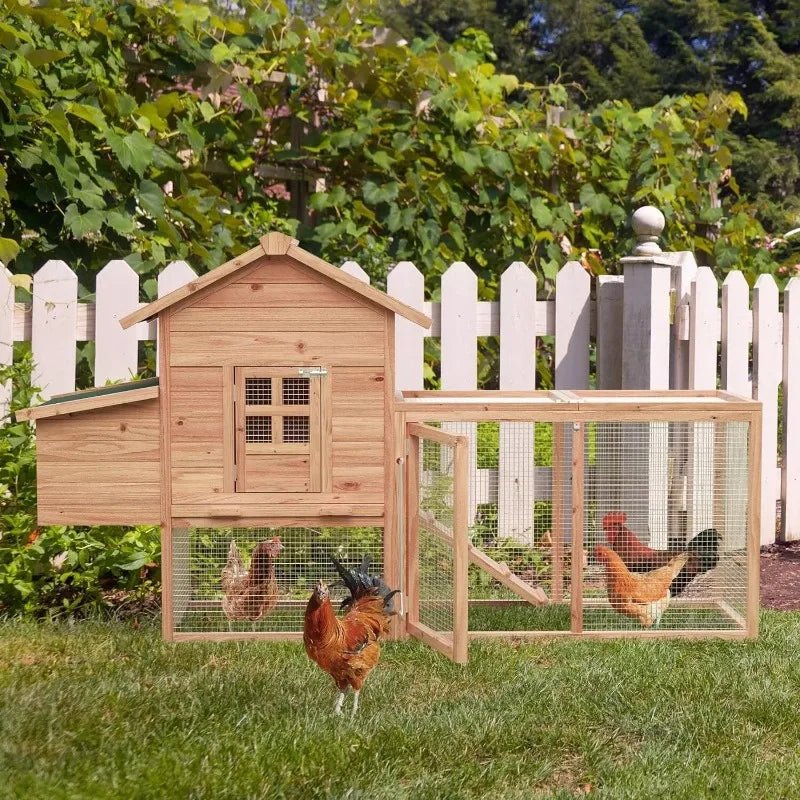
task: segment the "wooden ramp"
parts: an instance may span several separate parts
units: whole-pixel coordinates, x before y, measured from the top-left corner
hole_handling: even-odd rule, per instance
[[[541,587],[532,587],[520,578],[503,562],[498,562],[470,543],[468,547],[468,553],[470,562],[481,568],[513,592],[531,604],[539,606],[549,604],[549,599]],[[453,545],[453,535],[451,531],[440,523],[431,515],[420,511],[419,518],[419,526],[431,534]]]

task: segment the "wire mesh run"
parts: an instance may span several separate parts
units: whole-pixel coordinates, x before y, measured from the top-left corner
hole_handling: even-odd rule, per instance
[[[448,433],[465,436],[469,442],[469,531],[471,544],[533,588],[543,589],[550,602],[544,607],[527,602],[475,562],[469,567],[469,627],[471,631],[654,631],[745,632],[748,576],[747,549],[749,424],[745,422],[655,422],[505,422],[428,422]],[[609,577],[604,554],[597,546],[613,549],[636,584],[644,582],[643,595],[624,602]],[[424,487],[441,480],[441,445],[425,442],[420,465],[420,486]],[[573,548],[572,523],[578,525],[580,543]],[[668,567],[676,573],[659,588]],[[580,594],[577,621],[573,593]],[[650,590],[656,591],[656,598],[644,600]]]
[[[373,574],[383,574],[383,528],[272,528],[255,528],[180,528],[172,531],[174,629],[175,633],[263,632],[302,633],[306,603],[317,580],[321,579],[331,587],[332,600],[336,606],[345,595],[329,557],[334,555],[349,567],[357,567],[365,554],[371,557]],[[253,552],[262,544],[254,563]]]
[[[741,631],[746,628],[748,476],[748,424],[744,422],[652,422],[636,423],[591,423],[586,433],[595,443],[584,451],[588,501],[584,521],[584,545],[590,556],[583,578],[584,630]]]
[[[248,405],[271,405],[272,401],[272,378],[251,378],[249,377],[245,379],[245,403]]]
[[[282,401],[284,405],[309,405],[310,401],[310,378],[282,378]]]
[[[249,443],[272,443],[272,418],[263,416],[247,416],[245,419],[245,441]]]
[[[455,452],[453,447],[428,440],[421,440],[419,457],[420,461],[418,564],[418,618],[421,623],[437,633],[452,635],[454,624],[454,557],[452,540],[454,519],[454,476]]]

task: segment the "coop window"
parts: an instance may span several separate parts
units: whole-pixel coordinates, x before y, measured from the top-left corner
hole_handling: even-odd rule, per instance
[[[330,390],[322,388],[328,372],[319,368],[312,370],[297,368],[242,368],[235,369],[236,405],[236,491],[320,491],[324,481],[322,463],[329,449],[329,443],[321,441],[320,426],[322,405]]]
[[[245,419],[245,441],[248,443],[272,443],[272,418],[265,416],[247,416]]]

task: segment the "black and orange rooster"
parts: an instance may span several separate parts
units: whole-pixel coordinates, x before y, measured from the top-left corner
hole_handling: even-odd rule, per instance
[[[347,610],[343,617],[337,617],[332,605],[328,588],[320,579],[306,607],[304,626],[304,646],[310,658],[332,677],[339,690],[334,709],[335,714],[341,714],[348,686],[354,690],[352,717],[357,713],[360,691],[368,675],[377,663],[380,655],[380,639],[388,630],[389,617],[393,614],[393,597],[399,590],[391,590],[380,578],[369,574],[371,559],[366,554],[360,567],[354,571],[347,570],[333,555],[331,559],[350,595],[341,602],[341,609]]]
[[[622,559],[626,567],[633,572],[646,572],[664,566],[681,553],[688,552],[689,556],[687,563],[674,579],[669,589],[673,597],[682,593],[694,578],[709,571],[718,565],[720,538],[716,528],[707,528],[700,532],[681,550],[654,550],[644,545],[626,525],[627,515],[623,512],[615,511],[606,514],[602,520],[602,526],[607,542]]]

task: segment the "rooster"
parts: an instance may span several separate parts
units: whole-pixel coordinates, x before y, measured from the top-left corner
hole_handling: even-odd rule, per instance
[[[229,622],[233,620],[248,620],[254,623],[262,619],[276,607],[278,600],[278,590],[275,572],[275,559],[283,548],[280,538],[276,536],[271,540],[259,542],[253,550],[249,572],[245,569],[235,541],[231,541],[227,562],[222,572],[221,583],[223,591],[222,608]]]
[[[392,600],[398,590],[391,591],[380,578],[369,574],[371,560],[366,554],[361,565],[356,571],[347,570],[333,555],[331,559],[350,595],[341,602],[341,609],[347,611],[343,617],[337,617],[332,606],[328,588],[320,579],[309,600],[305,613],[303,642],[310,658],[332,677],[340,691],[333,710],[337,715],[341,713],[348,686],[354,690],[352,717],[357,713],[360,691],[366,678],[378,661],[380,654],[379,640],[388,630],[389,616],[393,615]]]
[[[694,578],[709,571],[718,565],[719,559],[720,536],[715,528],[707,528],[696,535],[683,550],[655,550],[645,546],[625,524],[628,516],[623,512],[616,511],[608,513],[603,517],[602,524],[607,542],[620,556],[628,568],[634,572],[643,572],[663,566],[685,550],[689,552],[689,558],[685,566],[673,581],[670,590],[673,597],[682,593]]]
[[[667,564],[652,571],[642,574],[635,574],[629,571],[622,559],[613,549],[598,544],[594,550],[594,558],[605,565],[607,593],[611,607],[621,614],[637,619],[643,627],[658,626],[662,616],[669,604],[671,584],[687,562],[689,554],[685,552],[673,557]]]

